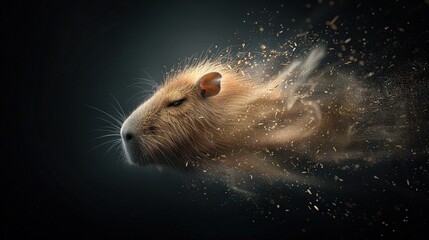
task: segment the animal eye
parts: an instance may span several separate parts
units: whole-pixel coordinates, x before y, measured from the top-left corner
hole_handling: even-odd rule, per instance
[[[184,99],[177,100],[169,103],[167,107],[176,107],[182,104],[186,99],[187,98],[182,98]]]

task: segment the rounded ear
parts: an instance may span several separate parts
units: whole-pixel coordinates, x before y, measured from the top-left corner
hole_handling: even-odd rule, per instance
[[[202,97],[205,98],[217,95],[220,92],[221,88],[221,80],[222,76],[220,73],[216,72],[211,72],[207,74],[206,74],[200,78],[197,82],[197,86],[199,87]]]

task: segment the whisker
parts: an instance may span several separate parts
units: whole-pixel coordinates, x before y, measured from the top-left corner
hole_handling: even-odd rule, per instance
[[[118,106],[120,110],[119,112],[118,109],[112,105],[112,106],[121,118],[122,122],[126,119],[126,115],[122,107],[119,102],[114,95],[111,95],[115,101]]]
[[[92,141],[104,138],[115,137],[119,137],[120,139],[121,135],[119,133],[117,134],[108,134],[96,137],[92,139]]]
[[[108,141],[107,141],[103,143],[99,144],[96,146],[90,149],[89,152],[90,152],[100,147],[105,145],[110,144],[113,142],[115,142],[119,140],[117,139],[113,139]]]
[[[154,86],[158,87],[158,84],[154,79],[148,72],[143,69],[140,69],[149,77],[149,81],[150,79],[151,81],[154,85]]]
[[[141,87],[148,86],[153,89],[157,89],[158,87],[158,83],[152,79],[150,79],[139,77],[141,78],[134,78],[131,80],[137,80],[139,81],[130,84],[125,88],[127,89],[131,87]]]
[[[90,131],[95,132],[101,132],[112,133],[116,133],[120,132],[120,128],[115,128],[108,126],[104,127],[103,127],[99,129],[94,129]]]
[[[114,100],[114,103],[118,105],[111,104],[111,107],[115,110],[115,114],[110,114],[106,111],[96,107],[88,105],[84,105],[84,106],[94,110],[98,113],[103,114],[100,116],[96,116],[96,118],[105,124],[98,129],[90,130],[93,132],[103,133],[101,135],[97,136],[90,140],[93,142],[98,140],[102,140],[102,142],[95,146],[88,151],[91,152],[104,146],[109,145],[104,153],[106,154],[116,147],[119,150],[120,156],[125,154],[121,146],[122,141],[121,137],[120,132],[122,125],[123,120],[125,120],[126,115],[124,110],[115,96],[111,94],[111,95]]]
[[[153,91],[145,90],[141,90],[143,91],[140,91],[136,93],[131,96],[129,101],[133,101],[138,98],[144,98],[153,94]]]
[[[140,90],[138,93],[143,93],[150,94],[154,93],[155,90],[153,89],[148,89],[144,87],[138,86],[134,87]]]
[[[141,85],[148,85],[152,87],[153,87],[153,84],[151,82],[152,80],[151,79],[141,78],[134,78],[130,80],[139,80],[128,85],[125,89],[132,88],[130,87],[135,87]]]
[[[115,143],[114,141],[113,143],[105,152],[106,155],[112,148],[120,146],[120,145],[122,141],[120,139],[116,139]]]
[[[120,126],[122,125],[122,121],[121,121],[112,115],[100,109],[93,106],[87,105],[84,106],[91,108],[100,112],[111,118],[113,120]]]
[[[121,125],[116,125],[116,123],[111,122],[108,120],[101,117],[97,117],[97,119],[98,119],[105,122],[109,124],[109,126],[113,128],[121,130],[119,129],[121,129]]]

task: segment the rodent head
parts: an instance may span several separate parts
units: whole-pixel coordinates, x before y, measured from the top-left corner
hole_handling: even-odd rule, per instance
[[[182,159],[183,155],[195,157],[213,148],[213,131],[219,124],[219,120],[215,111],[213,111],[214,97],[221,91],[221,81],[222,75],[217,72],[213,72],[207,73],[202,76],[198,76],[196,72],[190,72],[179,75],[168,81],[151,97],[134,111],[124,122],[121,129],[121,135],[125,154],[129,162],[135,163],[141,165],[153,164],[160,165],[169,165],[175,167],[184,167],[186,164],[177,159]]]

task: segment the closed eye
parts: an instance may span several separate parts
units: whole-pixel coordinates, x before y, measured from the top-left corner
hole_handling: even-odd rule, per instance
[[[176,107],[182,104],[186,99],[187,98],[184,98],[182,99],[170,102],[167,106],[168,107]]]

